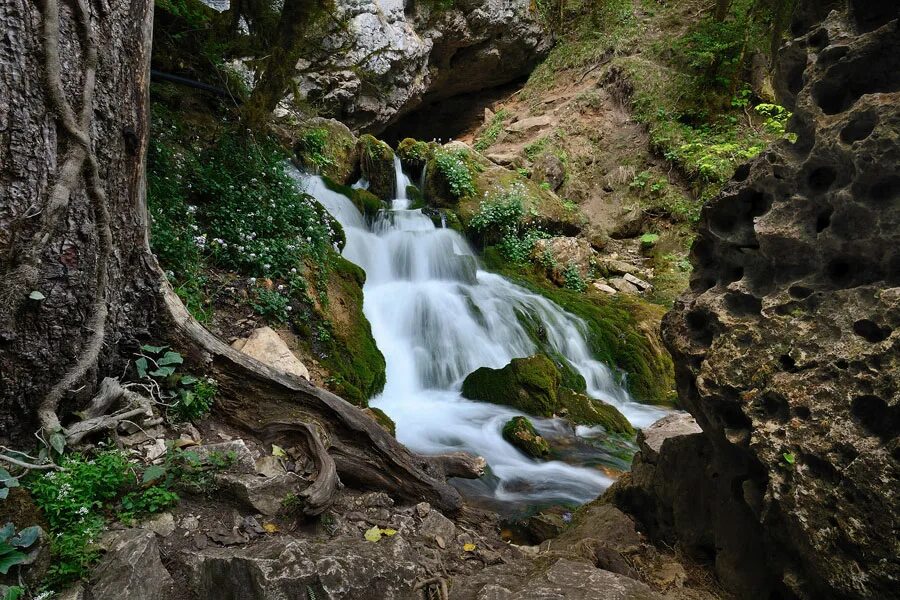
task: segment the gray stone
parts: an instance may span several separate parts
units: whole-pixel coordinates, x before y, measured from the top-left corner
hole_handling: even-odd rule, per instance
[[[93,573],[92,597],[107,600],[167,600],[170,586],[174,583],[170,575],[161,562],[155,533],[140,529],[130,529],[111,532],[104,536],[102,544],[108,551]]]
[[[623,293],[634,294],[638,294],[640,290],[633,284],[623,278],[613,278],[609,279],[609,285],[618,291]]]
[[[176,527],[173,515],[168,512],[164,512],[144,521],[140,524],[141,528],[152,532],[164,538],[170,536],[174,532]]]
[[[630,273],[626,273],[623,277],[624,280],[632,284],[638,288],[642,291],[647,291],[652,289],[652,285],[646,281],[637,277]]]
[[[219,460],[226,459],[231,461],[227,471],[231,473],[250,474],[257,474],[256,462],[250,450],[244,441],[239,439],[218,443],[202,445],[191,449],[191,452],[195,453],[201,461],[207,462],[214,454]]]
[[[425,538],[435,540],[439,537],[446,542],[455,538],[456,528],[453,522],[436,510],[432,509],[423,520],[419,528],[419,534]]]
[[[308,369],[293,353],[277,332],[268,327],[261,327],[254,330],[247,338],[238,340],[232,343],[232,347],[250,356],[275,370],[284,372],[308,380],[310,376]]]
[[[694,418],[689,413],[679,412],[665,416],[644,429],[639,430],[637,440],[641,450],[643,459],[648,462],[655,463],[663,443],[668,439],[680,436],[696,434],[702,431]]]
[[[263,477],[255,475],[228,473],[222,474],[217,478],[222,488],[221,493],[228,494],[249,508],[264,515],[273,516],[279,513],[283,507],[283,501],[291,494],[296,494],[309,486],[309,482],[294,473],[287,472],[273,477]]]

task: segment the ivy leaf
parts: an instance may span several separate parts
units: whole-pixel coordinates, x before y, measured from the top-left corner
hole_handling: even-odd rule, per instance
[[[166,474],[166,470],[164,467],[157,465],[152,465],[144,471],[142,478],[142,483],[145,484],[158,480]]]
[[[37,301],[41,301],[45,299],[45,295],[39,291],[35,290],[30,293],[28,297],[29,297],[29,299]]]
[[[18,487],[18,480],[14,477],[4,468],[0,467],[0,483],[8,487]]]
[[[4,500],[8,497],[9,491],[9,489],[5,487],[1,488],[0,489],[0,500]]]
[[[163,357],[159,359],[158,364],[161,366],[177,364],[183,364],[183,359],[179,352],[167,351]]]
[[[367,541],[372,542],[378,542],[382,537],[382,531],[378,526],[374,526],[365,532],[364,537]]]
[[[142,357],[135,361],[135,364],[139,379],[140,378],[144,378],[147,376],[148,362],[146,358]]]
[[[66,443],[65,436],[61,433],[57,431],[51,434],[49,441],[50,446],[59,454],[63,453]]]
[[[186,386],[195,384],[198,380],[195,376],[186,375],[180,379],[180,384]]]
[[[796,459],[794,454],[790,453],[785,453],[784,452],[783,457],[787,464],[791,465],[795,464]]]
[[[155,377],[159,377],[163,378],[171,375],[175,372],[175,368],[170,366],[162,366],[157,369],[149,373],[150,376]]]
[[[162,346],[142,345],[141,350],[148,353],[156,355],[161,353],[168,346]]]

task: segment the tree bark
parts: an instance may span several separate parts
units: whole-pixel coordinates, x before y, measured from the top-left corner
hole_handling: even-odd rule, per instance
[[[309,515],[325,510],[339,488],[339,476],[360,486],[380,488],[406,500],[428,501],[449,512],[459,509],[460,497],[431,460],[411,453],[356,407],[300,379],[273,370],[224,344],[195,321],[169,286],[149,248],[144,166],[148,135],[149,62],[152,19],[151,0],[65,0],[43,0],[38,7],[28,0],[5,0],[0,6],[0,22],[6,33],[0,40],[0,323],[0,445],[34,440],[31,435],[65,434],[71,443],[116,425],[116,420],[96,413],[131,394],[103,378],[121,376],[142,342],[166,342],[186,355],[192,367],[213,375],[219,382],[218,412],[233,424],[269,442],[295,438],[307,448],[318,471],[315,484],[304,492]],[[146,410],[141,401],[132,399],[123,414]],[[75,410],[86,405],[86,420],[73,423]],[[284,7],[307,8],[314,2],[302,0]]]

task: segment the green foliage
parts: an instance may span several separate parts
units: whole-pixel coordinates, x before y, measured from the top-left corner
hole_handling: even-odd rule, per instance
[[[9,494],[9,489],[20,486],[18,478],[14,477],[4,468],[0,467],[0,500],[3,500],[7,498]]]
[[[563,270],[564,286],[567,289],[578,292],[583,292],[587,289],[587,285],[583,278],[577,265],[573,264],[570,264]]]
[[[747,24],[744,19],[732,19],[720,22],[712,18],[705,18],[698,22],[696,26],[671,45],[676,57],[687,69],[697,74],[701,87],[726,89],[736,77],[740,63]]]
[[[417,140],[410,138],[404,138],[398,145],[396,153],[400,158],[403,163],[412,167],[420,167],[424,165],[431,155],[431,146],[426,142]]]
[[[525,146],[524,152],[529,161],[533,161],[538,158],[538,156],[542,154],[547,147],[550,141],[550,137],[542,137]]]
[[[276,289],[267,289],[263,287],[257,287],[254,291],[254,299],[251,305],[255,311],[269,322],[274,323],[282,323],[288,320],[290,307],[290,299]]]
[[[314,261],[323,271],[328,268],[332,247],[343,240],[341,228],[312,197],[298,192],[294,181],[283,169],[287,154],[271,139],[258,140],[244,132],[231,131],[224,127],[214,129],[212,141],[199,141],[190,128],[165,109],[155,107],[153,111],[153,134],[148,155],[148,204],[151,216],[151,244],[174,287],[193,314],[201,320],[208,318],[209,295],[207,274],[212,269],[226,270],[250,278],[262,277],[282,279],[305,290],[300,271],[305,260]],[[311,140],[321,141],[321,136],[314,134]]]
[[[296,146],[296,151],[305,164],[311,165],[319,169],[322,169],[333,164],[332,160],[328,155],[328,151],[329,131],[324,128],[316,128],[305,131],[301,135]]]
[[[28,557],[26,553],[30,547],[38,541],[41,530],[39,526],[31,526],[21,530],[17,533],[13,523],[6,523],[0,530],[0,574],[6,575],[12,567],[26,562]]]
[[[434,152],[435,167],[445,181],[452,196],[457,199],[475,194],[475,187],[472,172],[468,163],[468,154],[465,150],[451,151],[440,149]]]
[[[503,130],[505,120],[509,118],[509,111],[505,109],[501,109],[495,114],[488,125],[475,142],[474,147],[475,151],[483,152],[495,143],[500,134]]]
[[[793,114],[781,105],[766,103],[762,103],[755,106],[754,110],[759,114],[765,118],[763,125],[768,132],[779,137],[786,137],[792,142],[796,141],[796,134],[786,134],[786,129],[787,123]]]
[[[160,512],[178,503],[179,499],[178,494],[159,486],[153,486],[146,489],[130,493],[123,497],[121,502],[122,506],[122,511],[119,516],[121,520],[128,522],[134,519],[134,515],[139,514],[151,514]]]
[[[139,381],[151,380],[153,384],[150,389],[161,403],[167,405],[167,413],[170,419],[177,422],[189,421],[201,419],[210,411],[217,393],[217,386],[214,380],[208,378],[202,379],[179,371],[179,367],[184,363],[181,355],[165,346],[142,345],[140,349],[139,357],[134,361],[136,375]]]
[[[0,593],[2,593],[2,600],[19,600],[24,597],[25,589],[19,586],[8,586],[0,585]]]
[[[499,189],[480,204],[478,213],[473,216],[469,223],[470,229],[479,235],[485,245],[495,245],[505,258],[514,263],[523,263],[529,260],[534,245],[538,239],[550,237],[548,233],[523,221],[527,191],[523,184],[516,183],[511,186]]]
[[[643,234],[640,238],[641,247],[644,249],[648,249],[653,247],[658,241],[660,236],[655,233],[648,233]]]

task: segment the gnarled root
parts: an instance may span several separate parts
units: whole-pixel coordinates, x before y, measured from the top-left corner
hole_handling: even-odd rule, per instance
[[[319,510],[337,490],[337,477],[362,488],[379,489],[407,501],[427,501],[446,512],[457,512],[461,506],[460,493],[446,482],[446,475],[460,473],[467,469],[438,467],[432,459],[412,453],[358,408],[307,381],[273,369],[232,348],[214,336],[193,319],[169,285],[163,280],[160,294],[171,318],[170,329],[172,344],[193,360],[204,364],[219,383],[219,412],[235,427],[258,434],[261,438],[293,431],[306,437],[305,442],[315,458],[319,474],[313,487],[307,493],[308,511]],[[462,462],[458,458],[447,462],[458,465]],[[335,475],[330,475],[333,464]]]

